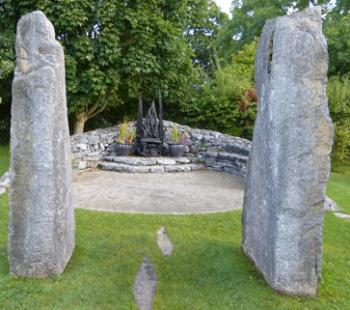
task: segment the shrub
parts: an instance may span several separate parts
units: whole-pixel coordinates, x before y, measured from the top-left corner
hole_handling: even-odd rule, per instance
[[[179,131],[177,126],[175,125],[174,124],[171,131],[171,135],[173,143],[179,143]]]
[[[127,120],[125,119],[119,126],[119,131],[118,136],[116,142],[122,144],[132,144],[135,137],[136,131],[136,129],[132,129],[132,131],[129,127],[129,124]]]
[[[329,79],[327,89],[327,93],[329,100],[329,107],[331,116],[334,123],[335,132],[335,136],[333,149],[332,154],[332,159],[333,167],[337,166],[341,163],[350,160],[350,80],[349,76],[334,76]]]
[[[198,86],[197,94],[194,99],[191,105],[182,106],[182,112],[186,113],[185,122],[193,126],[220,131],[226,133],[246,138],[252,138],[252,134],[254,122],[256,115],[256,100],[255,85],[253,80],[254,70],[254,63],[256,47],[256,41],[245,46],[240,52],[232,56],[232,62],[224,67],[217,70],[213,79],[206,80],[202,85]]]

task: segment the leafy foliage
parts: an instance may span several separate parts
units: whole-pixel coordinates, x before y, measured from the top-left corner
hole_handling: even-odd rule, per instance
[[[19,17],[35,9],[40,9],[46,14],[55,27],[57,39],[61,42],[65,50],[68,101],[70,115],[80,121],[79,130],[83,128],[85,122],[100,113],[106,108],[126,105],[130,99],[136,98],[141,91],[146,98],[152,98],[159,87],[170,105],[185,99],[191,88],[195,73],[192,63],[192,49],[183,35],[191,18],[188,12],[189,8],[195,9],[191,1],[173,2],[166,2],[162,0],[138,0],[126,2],[109,0],[103,1],[96,0],[58,1],[49,0],[25,1],[6,0],[0,2],[0,28],[6,30],[1,32],[0,39],[2,43],[0,50],[1,60],[0,89],[9,96],[3,99],[8,106],[10,102],[10,88],[15,57],[14,53],[15,27]]]
[[[172,142],[176,144],[177,143],[179,143],[179,131],[178,126],[174,124],[171,130],[171,134]]]
[[[263,0],[232,0],[232,19],[224,25],[223,29],[219,34],[217,44],[219,56],[229,62],[231,58],[230,50],[236,52],[242,49],[244,45],[253,41],[255,37],[259,37],[266,21],[266,20],[287,14],[287,13],[303,9],[309,6],[310,2],[316,2],[321,5],[321,3],[326,11],[331,0],[321,0],[317,1],[301,0]]]
[[[233,56],[231,64],[217,70],[213,79],[203,85],[198,89],[197,100],[188,106],[182,106],[183,113],[187,115],[186,121],[196,126],[208,128],[248,138],[252,137],[252,129],[256,113],[256,98],[253,79],[255,54],[256,50],[256,40],[251,43],[244,46],[243,50]]]
[[[196,7],[192,10],[192,16],[189,24],[186,29],[185,36],[191,47],[194,53],[193,58],[193,64],[202,68],[209,77],[212,77],[217,67],[217,63],[216,40],[223,24],[225,24],[228,20],[228,16],[220,10],[213,0],[197,0],[192,3],[196,3]]]
[[[338,76],[333,76],[328,83],[327,92],[329,100],[329,104],[331,116],[333,120],[335,129],[335,136],[333,149],[332,156],[333,165],[334,167],[338,166],[342,162],[350,160],[350,80],[349,76],[340,77]]]
[[[349,55],[350,47],[350,14],[345,15],[341,15],[336,12],[331,12],[327,17],[324,31],[327,38],[330,61],[329,71],[330,75],[339,74],[345,74],[350,72],[350,59]]]
[[[116,140],[117,143],[124,144],[132,144],[133,141],[135,137],[136,131],[136,129],[134,128],[130,128],[129,123],[125,118],[124,121],[120,124],[119,129],[118,136]]]

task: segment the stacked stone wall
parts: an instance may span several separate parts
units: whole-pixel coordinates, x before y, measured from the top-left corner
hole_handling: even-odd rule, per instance
[[[248,140],[209,130],[193,128],[168,121],[164,121],[165,137],[165,148],[171,140],[171,131],[174,126],[178,126],[179,132],[186,132],[190,141],[186,147],[185,156],[189,158],[193,163],[202,162],[210,169],[241,175],[245,174],[246,168],[251,142]],[[71,136],[71,144],[73,163],[74,167],[78,169],[94,168],[104,157],[109,155],[109,148],[115,141],[119,131],[118,126],[109,128],[96,130],[87,132],[83,134]],[[130,123],[130,127],[134,127],[135,123]]]

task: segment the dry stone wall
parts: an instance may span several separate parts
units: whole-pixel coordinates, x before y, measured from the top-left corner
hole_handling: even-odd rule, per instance
[[[165,144],[171,140],[171,130],[174,125],[178,126],[180,132],[186,132],[189,137],[189,143],[186,149],[185,156],[189,158],[192,163],[202,162],[209,168],[214,170],[227,172],[237,175],[245,175],[248,156],[251,145],[250,141],[218,132],[201,129],[196,129],[164,120],[165,138]],[[103,158],[109,154],[108,149],[115,141],[118,134],[118,126],[108,128],[95,130],[79,135],[75,135],[71,136],[71,146],[75,169],[84,169],[96,166]],[[131,127],[135,126],[134,122],[129,124]]]

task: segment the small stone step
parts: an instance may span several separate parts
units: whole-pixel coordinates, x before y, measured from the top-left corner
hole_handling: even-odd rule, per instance
[[[139,166],[165,165],[187,164],[189,164],[191,160],[185,157],[174,158],[166,157],[148,157],[126,156],[114,156],[110,155],[104,157],[104,161],[114,162],[128,165]]]
[[[176,172],[187,172],[200,170],[206,167],[202,164],[186,164],[164,165],[165,166],[159,165],[152,165],[136,166],[113,162],[106,161],[99,163],[98,167],[103,170],[116,171],[120,172],[135,173],[153,173]]]

